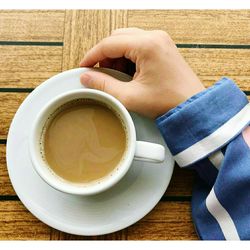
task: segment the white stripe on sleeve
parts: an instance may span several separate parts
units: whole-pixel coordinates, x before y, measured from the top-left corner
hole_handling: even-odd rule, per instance
[[[221,204],[217,198],[214,191],[214,188],[213,188],[206,199],[206,205],[208,210],[211,214],[217,221],[223,233],[226,240],[240,240],[239,236],[234,223],[232,219],[229,214]]]
[[[211,163],[219,170],[221,164],[224,158],[224,156],[222,152],[220,151],[222,150],[220,150],[216,151],[216,152],[212,154],[208,157]]]
[[[228,141],[239,133],[240,133],[243,128],[249,123],[250,119],[250,102],[245,107],[229,120],[210,135],[199,141],[183,151],[174,156],[174,158],[178,164],[182,167],[189,165],[205,157],[228,142]]]

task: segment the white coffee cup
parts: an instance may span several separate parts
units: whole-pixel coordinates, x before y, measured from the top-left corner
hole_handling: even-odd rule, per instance
[[[152,164],[164,161],[165,155],[165,148],[161,145],[153,143],[141,141],[136,141],[136,130],[132,119],[126,108],[114,97],[101,91],[89,89],[80,89],[78,90],[68,91],[56,97],[44,106],[37,116],[32,126],[29,138],[29,149],[33,166],[42,179],[55,189],[66,193],[82,195],[89,195],[98,193],[106,190],[114,185],[121,180],[124,175],[125,175],[131,166],[133,159],[152,162]],[[89,183],[80,184],[67,181],[55,174],[49,166],[44,158],[41,139],[46,122],[53,113],[64,104],[76,99],[85,99],[85,98],[97,100],[111,107],[117,112],[125,125],[128,139],[125,153],[123,158],[115,170],[103,178]]]

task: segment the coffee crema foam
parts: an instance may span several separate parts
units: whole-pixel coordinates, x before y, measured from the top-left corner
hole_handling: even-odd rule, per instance
[[[40,149],[41,155],[46,165],[52,174],[62,181],[77,185],[86,186],[98,183],[100,184],[103,180],[110,177],[118,171],[120,166],[123,161],[127,151],[128,139],[128,134],[127,129],[120,114],[110,106],[99,101],[86,98],[80,98],[68,102],[62,105],[53,112],[48,118],[43,127],[40,139]]]

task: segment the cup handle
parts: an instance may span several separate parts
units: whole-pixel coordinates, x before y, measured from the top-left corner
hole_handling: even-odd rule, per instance
[[[136,141],[136,146],[134,159],[136,160],[149,162],[158,163],[163,162],[165,158],[165,147],[159,144],[152,143],[143,141]]]

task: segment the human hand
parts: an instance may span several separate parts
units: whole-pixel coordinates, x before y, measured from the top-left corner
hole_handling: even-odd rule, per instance
[[[135,63],[135,70],[133,78],[130,82],[123,82],[116,79],[103,73],[94,71],[83,73],[80,78],[81,82],[88,87],[104,91],[112,95],[122,102],[128,110],[139,113],[152,118],[156,118],[201,91],[205,89],[201,82],[181,55],[169,35],[163,31],[146,31],[135,28],[126,28],[113,31],[111,36],[105,38],[87,52],[80,64],[81,67],[92,67],[99,63],[100,67],[112,68],[118,70],[128,73],[128,69],[131,69],[131,63]]]

